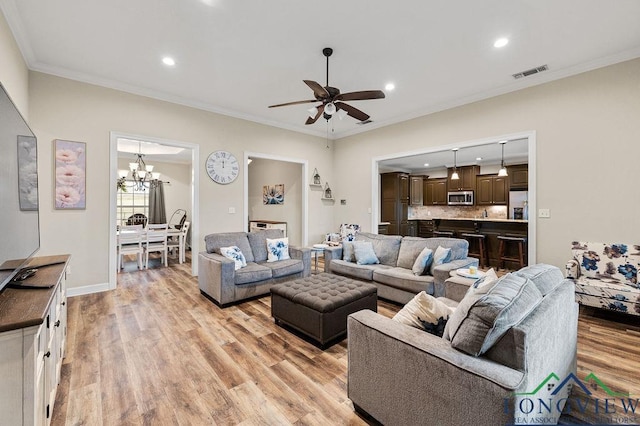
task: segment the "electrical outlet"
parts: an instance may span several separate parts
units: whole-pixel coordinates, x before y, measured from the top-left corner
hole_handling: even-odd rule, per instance
[[[235,207],[229,207],[228,212],[230,214],[235,214],[236,212]]]
[[[370,214],[372,213],[372,209],[369,207],[367,210],[369,215]]]
[[[550,210],[548,209],[539,209],[538,217],[541,218],[550,218]]]

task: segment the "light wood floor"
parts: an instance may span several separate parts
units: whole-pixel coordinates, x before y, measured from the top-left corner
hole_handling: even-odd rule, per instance
[[[366,424],[354,412],[346,393],[347,340],[324,351],[275,325],[270,315],[270,297],[264,297],[222,310],[199,294],[197,279],[190,276],[190,263],[180,265],[171,263],[171,267],[120,273],[116,291],[69,298],[68,344],[52,420],[52,425],[223,425],[238,424],[251,425],[316,424],[323,425]],[[618,389],[640,395],[640,327],[606,320],[581,314],[579,328],[578,373],[581,378],[592,371],[607,383],[617,383]],[[380,300],[378,312],[391,318],[400,307]]]

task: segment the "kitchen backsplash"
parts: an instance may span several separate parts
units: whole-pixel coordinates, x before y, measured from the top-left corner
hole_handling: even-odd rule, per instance
[[[486,209],[489,218],[504,219],[508,218],[507,206],[410,206],[408,210],[408,219],[421,219],[425,220],[439,218],[481,218]]]

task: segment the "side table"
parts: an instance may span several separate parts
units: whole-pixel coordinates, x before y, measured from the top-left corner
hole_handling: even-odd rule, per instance
[[[470,278],[459,275],[455,270],[450,272],[450,276],[445,282],[445,297],[455,301],[460,302],[465,295],[471,285],[473,285],[478,278]]]
[[[321,253],[324,258],[324,250],[329,247],[327,244],[314,244],[311,248],[311,252],[314,258],[314,272],[317,273],[318,271],[318,258]]]

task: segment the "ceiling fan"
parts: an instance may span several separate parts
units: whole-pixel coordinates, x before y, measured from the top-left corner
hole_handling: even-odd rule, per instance
[[[322,86],[317,82],[310,80],[303,80],[313,91],[315,99],[290,102],[281,104],[270,105],[269,108],[300,104],[320,102],[322,103],[315,108],[315,114],[307,119],[305,123],[307,125],[315,123],[321,115],[328,121],[337,111],[342,110],[348,115],[360,121],[364,121],[368,120],[370,116],[362,111],[344,102],[345,101],[350,101],[374,99],[380,99],[385,98],[384,92],[377,90],[359,91],[355,92],[341,93],[339,89],[329,85],[329,58],[333,52],[333,48],[323,48],[323,55],[327,58],[326,73],[326,86]]]

